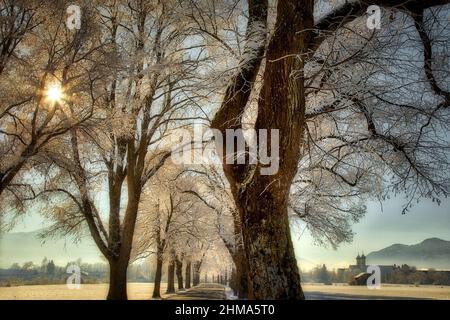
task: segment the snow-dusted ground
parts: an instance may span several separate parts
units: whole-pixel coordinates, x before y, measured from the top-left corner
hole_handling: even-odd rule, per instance
[[[409,299],[435,299],[450,300],[450,286],[419,286],[419,287],[404,285],[382,285],[381,290],[370,290],[365,287],[338,285],[329,286],[317,284],[304,284],[303,288],[307,299],[390,299],[394,298]],[[12,300],[16,299],[21,300],[27,299],[34,300],[101,300],[105,299],[108,287],[107,284],[89,284],[82,285],[80,290],[69,290],[66,285],[45,285],[10,287],[0,287],[0,300]],[[206,299],[211,298],[209,294],[214,293],[214,299],[238,299],[232,295],[232,291],[229,287],[213,288],[205,288],[191,292],[187,291],[174,295],[165,295],[166,284],[162,284],[161,292],[163,299],[174,299],[187,300]],[[136,300],[150,300],[152,295],[153,283],[128,283],[128,293],[129,299]]]

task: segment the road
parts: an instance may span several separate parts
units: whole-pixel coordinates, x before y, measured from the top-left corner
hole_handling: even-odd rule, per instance
[[[226,300],[227,298],[226,291],[226,287],[220,284],[211,283],[203,283],[198,286],[184,291],[180,291],[175,294],[166,296],[165,299],[168,300]]]
[[[170,300],[223,300],[227,299],[226,291],[226,287],[220,284],[211,283],[207,284],[203,283],[196,287],[184,291],[180,291],[175,294],[166,296],[165,299]],[[387,296],[365,295],[338,293],[329,293],[317,291],[308,291],[304,293],[307,300],[420,300],[420,298],[405,297],[399,296]]]

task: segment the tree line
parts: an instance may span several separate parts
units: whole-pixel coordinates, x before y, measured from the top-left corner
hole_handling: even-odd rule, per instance
[[[450,272],[446,271],[439,271],[432,268],[425,270],[417,270],[414,266],[403,265],[399,266],[394,265],[392,271],[381,275],[381,282],[388,284],[401,284],[424,285],[450,285]],[[319,283],[330,285],[334,283],[353,284],[356,274],[348,269],[342,271],[333,269],[334,270],[328,270],[325,264],[321,266],[317,266],[306,272],[302,272],[302,277],[304,282]]]

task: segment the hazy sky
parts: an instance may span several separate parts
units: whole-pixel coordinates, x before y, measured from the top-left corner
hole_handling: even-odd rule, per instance
[[[301,267],[306,270],[318,264],[326,263],[331,268],[346,266],[354,263],[354,259],[358,252],[368,253],[372,251],[378,250],[395,243],[410,244],[416,244],[427,238],[436,237],[446,240],[450,240],[450,200],[444,201],[440,206],[427,200],[415,205],[406,215],[401,215],[402,204],[404,200],[399,198],[383,202],[383,213],[379,203],[368,203],[368,213],[353,229],[355,233],[354,241],[350,244],[341,245],[337,250],[317,246],[306,230],[293,230],[293,239],[297,256]],[[37,215],[28,215],[12,232],[34,231],[43,227],[43,220]],[[57,252],[70,252],[74,250],[69,243],[61,244],[61,249]],[[76,258],[82,257],[80,250],[76,250]],[[85,254],[91,258],[97,256],[91,252]],[[51,257],[57,260],[64,259],[65,257]],[[41,245],[36,241],[37,246]]]
[[[436,237],[446,240],[450,240],[450,200],[443,201],[440,206],[428,200],[423,200],[417,204],[405,215],[401,215],[402,205],[405,201],[401,197],[383,202],[383,212],[379,203],[374,202],[368,203],[368,211],[366,216],[353,227],[355,234],[352,244],[341,245],[337,250],[315,246],[313,240],[307,231],[293,236],[297,257],[302,268],[308,269],[319,263],[325,263],[332,268],[346,266],[350,263],[354,264],[356,255],[360,252],[369,253],[396,243],[409,244],[416,244],[427,238]]]

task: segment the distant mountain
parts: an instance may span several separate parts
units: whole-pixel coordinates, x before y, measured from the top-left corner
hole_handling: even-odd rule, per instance
[[[77,260],[79,257],[85,262],[101,262],[100,253],[91,239],[87,238],[78,243],[74,244],[74,240],[69,237],[65,239],[48,239],[43,243],[39,236],[40,230],[29,232],[7,233],[0,233],[0,268],[5,268],[9,267],[14,263],[22,264],[29,261],[39,264],[44,257],[51,259],[58,265],[63,265],[68,262]]]
[[[420,268],[450,269],[450,241],[446,241],[438,238],[429,238],[417,244],[412,245],[394,244],[378,251],[372,252],[367,255],[367,264],[406,264]]]

